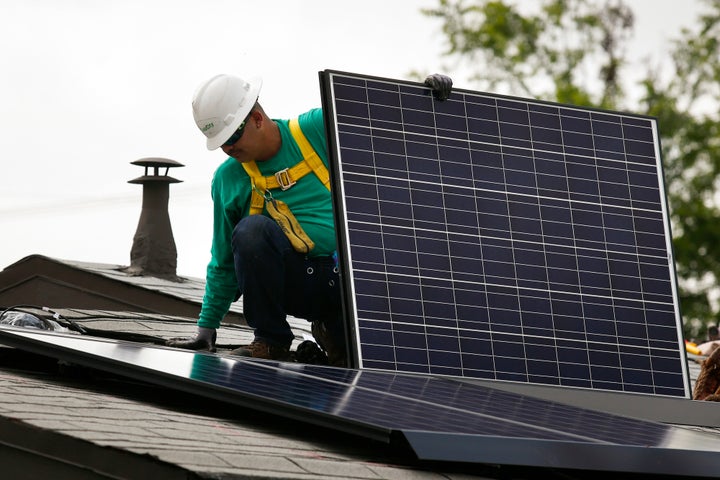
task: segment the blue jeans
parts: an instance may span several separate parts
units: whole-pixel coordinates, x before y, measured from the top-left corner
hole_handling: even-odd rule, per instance
[[[275,221],[263,215],[250,215],[240,220],[233,230],[232,245],[239,293],[243,296],[244,315],[249,326],[254,329],[255,339],[280,347],[289,347],[294,337],[286,318],[287,314],[310,321],[322,321],[339,346],[346,343],[342,319],[338,269],[332,257],[308,257],[295,251],[287,238]]]

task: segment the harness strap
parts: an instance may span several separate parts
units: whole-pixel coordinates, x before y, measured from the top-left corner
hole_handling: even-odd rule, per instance
[[[270,176],[263,176],[255,161],[243,162],[242,166],[251,179],[253,186],[251,197],[250,214],[261,214],[265,203],[264,195],[267,190],[280,188],[284,190],[288,189],[307,174],[313,172],[328,190],[330,190],[329,172],[301,130],[298,119],[293,119],[289,121],[290,131],[303,156],[302,160],[292,167],[281,170]]]
[[[250,178],[252,184],[250,212],[251,215],[257,214],[261,214],[263,209],[265,200],[264,197],[264,193],[267,189],[266,181],[266,177],[263,177],[254,160],[249,162],[244,162],[241,164]]]
[[[293,119],[289,121],[289,127],[292,135],[299,147],[304,158],[304,163],[307,163],[309,167],[328,190],[331,190],[330,183],[329,172],[315,151],[312,147],[303,133],[300,127],[298,119]]]

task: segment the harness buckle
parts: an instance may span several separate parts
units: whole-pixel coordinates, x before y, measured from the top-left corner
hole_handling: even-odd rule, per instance
[[[274,175],[282,191],[284,191],[296,184],[296,181],[292,180],[288,171],[288,167],[284,169],[279,171],[274,174]]]

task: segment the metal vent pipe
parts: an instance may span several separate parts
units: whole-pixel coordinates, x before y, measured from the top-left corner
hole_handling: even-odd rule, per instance
[[[144,175],[127,182],[143,185],[143,197],[141,213],[130,254],[131,260],[130,266],[123,270],[132,275],[152,276],[165,279],[179,280],[176,273],[177,263],[177,252],[168,211],[169,187],[170,183],[178,183],[182,181],[167,175],[170,168],[185,166],[177,161],[161,158],[143,158],[130,163],[145,167]]]

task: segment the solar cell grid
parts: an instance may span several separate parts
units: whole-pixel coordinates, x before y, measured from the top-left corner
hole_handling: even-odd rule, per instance
[[[405,82],[330,71],[324,73],[325,108],[334,162],[335,199],[341,244],[346,245],[345,280],[348,292],[348,314],[353,324],[359,364],[363,367],[680,396],[689,396],[682,346],[655,121],[650,118],[456,90],[448,101],[435,101],[425,86]]]

